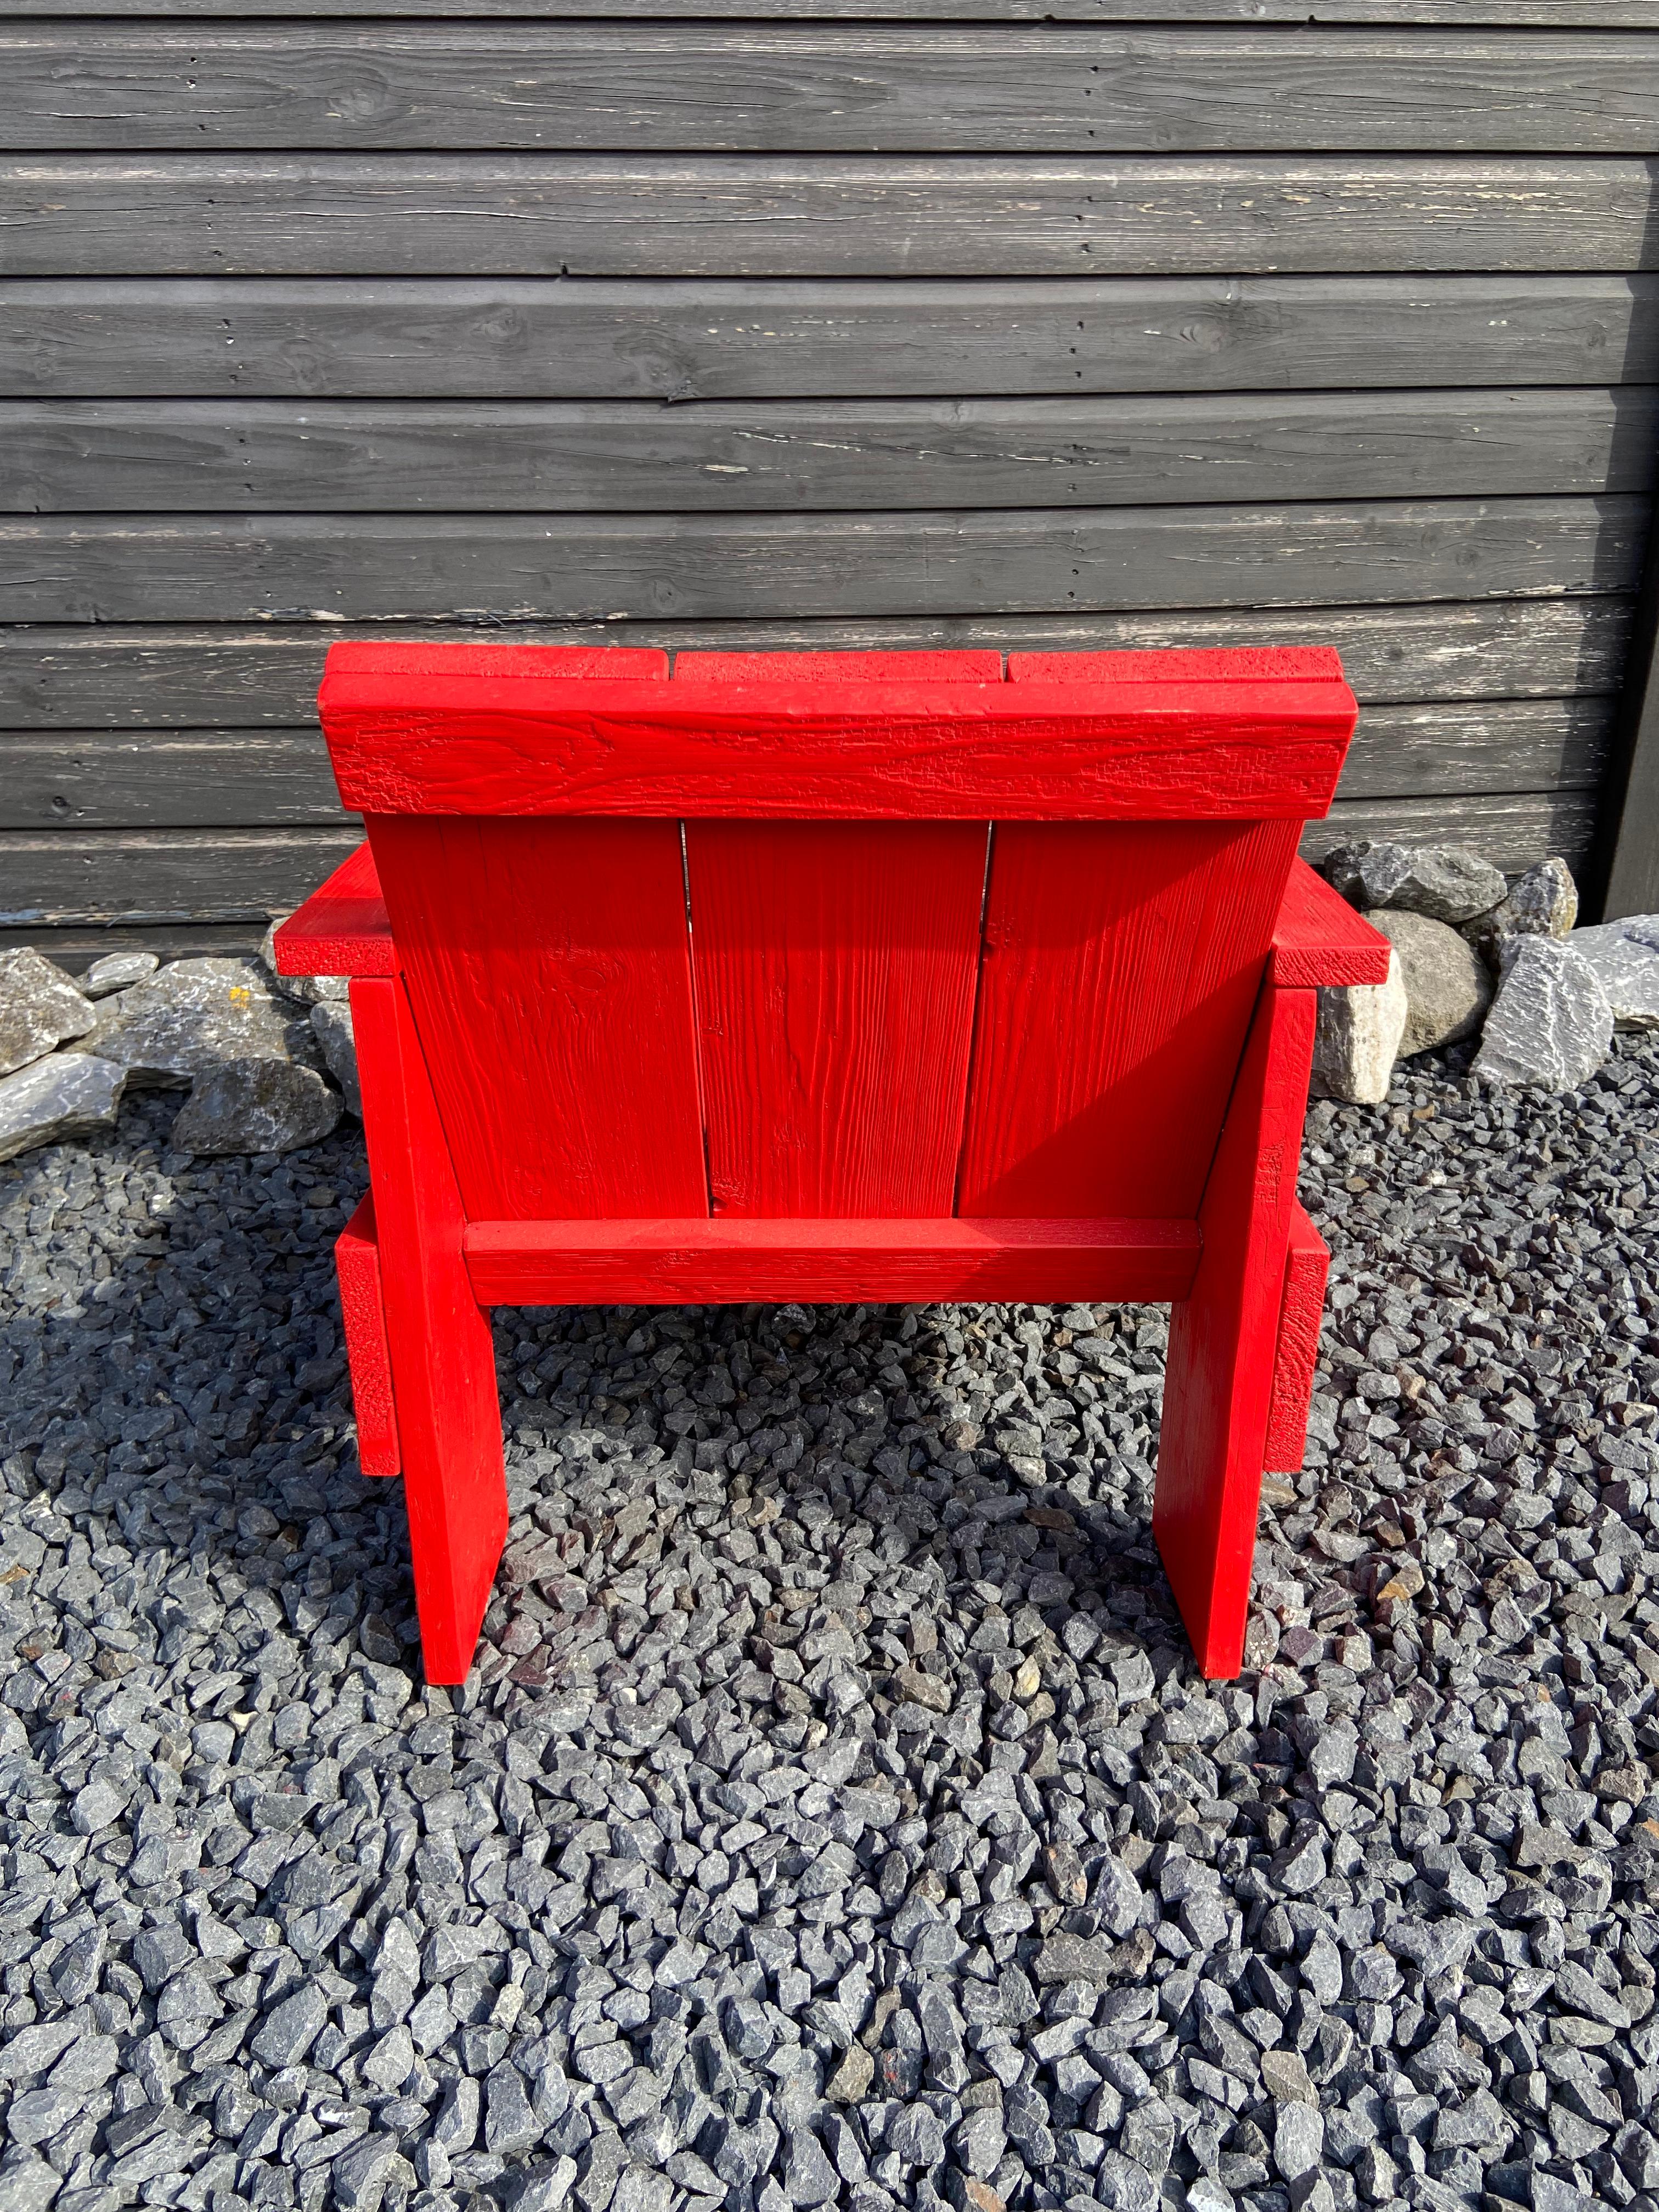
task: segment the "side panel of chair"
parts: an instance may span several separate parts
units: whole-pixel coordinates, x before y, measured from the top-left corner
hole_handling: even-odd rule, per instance
[[[472,1219],[708,1213],[679,824],[667,820],[490,819],[412,816],[370,817],[369,836],[466,1212]]]
[[[1203,1250],[1192,1291],[1173,1310],[1154,1509],[1154,1532],[1201,1669],[1208,1677],[1231,1677],[1241,1662],[1268,1426],[1317,1002],[1314,990],[1263,988],[1198,1218]]]
[[[465,1680],[508,1524],[501,1433],[490,1325],[473,1292],[463,1254],[464,1212],[448,1146],[403,983],[396,979],[354,981],[351,994],[374,1205],[374,1221],[425,1668],[428,1682],[455,1685]]]
[[[690,823],[685,835],[711,1200],[716,1213],[781,1218],[950,1216],[953,1206],[978,963],[988,830],[982,823]]]
[[[1249,1026],[1300,825],[1271,823],[998,823],[993,835],[985,942],[958,1210],[963,1214],[1191,1216],[1197,1212]]]

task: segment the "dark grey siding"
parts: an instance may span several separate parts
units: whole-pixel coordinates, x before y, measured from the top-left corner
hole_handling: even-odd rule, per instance
[[[1265,0],[887,0],[877,21],[845,0],[638,0],[532,22],[508,0],[452,0],[444,21],[388,0],[105,1],[73,18],[10,0],[0,53],[0,927],[78,956],[112,922],[174,945],[239,942],[349,848],[311,711],[327,642],[391,632],[759,646],[1330,641],[1341,650],[1366,711],[1334,817],[1309,844],[1359,831],[1465,836],[1510,866],[1554,849],[1584,865],[1616,816],[1633,705],[1659,402],[1659,0],[1335,0],[1316,12]]]

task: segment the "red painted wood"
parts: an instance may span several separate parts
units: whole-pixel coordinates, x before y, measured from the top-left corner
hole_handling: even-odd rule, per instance
[[[1210,1678],[1235,1675],[1241,1663],[1299,1150],[1311,1062],[1316,999],[1313,991],[1263,989],[1199,1216],[1203,1252],[1192,1291],[1172,1313],[1153,1530],[1201,1669]]]
[[[469,1217],[566,1217],[707,1211],[708,1200],[696,1057],[679,827],[666,821],[501,821],[381,817],[368,823],[421,1037]]]
[[[722,707],[757,684],[769,693],[780,682],[839,689],[848,683],[899,682],[915,684],[1002,684],[1004,675],[1002,654],[997,650],[949,649],[939,650],[811,651],[794,653],[743,653],[690,650],[675,655],[673,683],[717,700]]]
[[[713,1211],[756,1216],[921,1216],[951,1212],[970,1043],[987,847],[986,824],[690,822],[685,830],[702,1080]]]
[[[670,666],[668,653],[659,649],[615,647],[568,647],[414,640],[386,641],[343,641],[329,647],[324,679],[349,677],[389,678],[423,686],[425,678],[461,677],[510,682],[614,680],[619,678],[666,681]]]
[[[325,882],[274,933],[277,972],[283,975],[368,976],[394,975],[398,970],[390,927],[370,848],[366,842],[336,868]]]
[[[1325,681],[1342,684],[1346,681],[1339,655],[1334,648],[1254,647],[1240,648],[1182,648],[1009,654],[1006,678],[1010,683],[1059,681],[1166,684],[1196,682]]]
[[[940,1300],[1165,1300],[1182,1297],[1194,1281],[1200,1235],[1190,1220],[768,1220],[720,1214],[709,1219],[476,1222],[465,1232],[465,1253],[475,1293],[484,1303],[736,1303],[755,1299],[915,1303]]]
[[[1327,680],[1259,681],[945,683],[756,678],[731,691],[695,680],[510,680],[459,674],[422,679],[355,673],[331,664],[319,701],[342,801],[367,813],[964,819],[1303,819],[1328,811],[1357,713],[1346,685]]]
[[[1298,858],[1292,865],[1273,933],[1270,979],[1279,988],[1385,983],[1390,948],[1388,940],[1306,863]]]
[[[474,1295],[462,1251],[464,1214],[451,1158],[403,984],[389,978],[354,981],[351,1000],[374,1203],[374,1223],[424,1661],[429,1682],[456,1685],[465,1679],[508,1524],[501,1427],[490,1327]]]
[[[392,1477],[402,1471],[384,1312],[373,1194],[365,1194],[336,1241],[335,1257],[358,1440],[359,1466],[365,1476]]]
[[[1307,1433],[1330,1258],[1328,1249],[1299,1202],[1291,1210],[1264,1461],[1267,1472],[1300,1473],[1305,1458]]]
[[[977,1022],[958,1209],[963,1214],[1196,1214],[1235,1076],[1297,835],[1296,824],[997,824],[993,842]]]

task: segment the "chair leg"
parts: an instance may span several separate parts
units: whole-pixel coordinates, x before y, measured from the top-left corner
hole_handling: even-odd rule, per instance
[[[362,1473],[368,1477],[394,1477],[402,1471],[385,1316],[383,1288],[373,1198],[369,1194],[362,1200],[335,1243],[336,1264]]]
[[[403,981],[380,978],[353,981],[351,999],[374,1205],[374,1221],[425,1670],[429,1683],[454,1686],[465,1680],[507,1532],[507,1513],[500,1413],[489,1320],[473,1296],[463,1255],[464,1213],[452,1164]]]
[[[1155,1534],[1201,1670],[1209,1678],[1231,1677],[1241,1665],[1300,1150],[1314,1037],[1316,994],[1264,987],[1200,1207],[1201,1257],[1193,1290],[1173,1310],[1154,1513]]]
[[[1292,1210],[1277,1340],[1272,1397],[1264,1462],[1267,1472],[1297,1474],[1303,1468],[1329,1264],[1329,1252],[1315,1225],[1298,1202]]]

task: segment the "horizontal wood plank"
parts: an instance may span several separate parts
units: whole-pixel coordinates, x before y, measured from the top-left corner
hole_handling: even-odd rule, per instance
[[[96,960],[118,951],[148,951],[164,962],[179,958],[249,957],[258,952],[266,925],[264,917],[256,921],[222,923],[204,922],[172,925],[45,926],[4,925],[5,947],[32,947],[72,975],[80,975]]]
[[[1150,275],[1423,271],[1630,271],[1659,266],[1649,164],[1639,159],[1304,157],[1034,161],[810,157],[690,159],[322,154],[301,156],[16,156],[0,163],[0,252],[15,276],[173,275],[564,275],[691,276]]]
[[[216,729],[140,733],[127,730],[0,731],[0,829],[26,830],[339,825],[343,815],[320,730],[311,726],[260,731]],[[1346,799],[1592,787],[1607,763],[1613,738],[1613,701],[1593,698],[1363,708],[1338,793]]]
[[[1007,651],[1092,651],[1168,647],[1335,646],[1361,703],[1607,696],[1618,688],[1632,614],[1627,596],[1603,597],[1395,606],[1173,611],[1082,616],[842,620],[640,621],[580,628],[529,623],[483,634],[529,643],[637,645],[754,650],[985,647]],[[298,725],[314,739],[315,700],[327,646],[343,638],[397,638],[402,633],[366,625],[295,622],[248,629],[100,625],[0,627],[0,728],[59,731],[73,740],[88,732],[141,729],[260,729],[282,740]],[[422,624],[422,636],[467,639],[481,634],[435,622]]]
[[[570,399],[864,398],[1419,386],[1601,385],[1659,381],[1659,279],[1650,276],[1362,276],[1306,277],[771,281],[93,278],[0,280],[0,395],[40,397]]]
[[[0,403],[0,447],[8,455],[0,507],[15,514],[246,512],[645,513],[1117,506],[1255,501],[1648,491],[1659,446],[1659,386],[1611,388],[936,401],[417,404],[267,401],[33,401]]]
[[[394,975],[401,972],[372,850],[365,840],[276,932],[273,950],[277,973],[283,975],[345,975],[356,978]]]
[[[465,1230],[465,1248],[471,1285],[482,1304],[666,1304],[740,1302],[754,1298],[915,1303],[936,1299],[1173,1299],[1185,1295],[1197,1263],[1199,1239],[1195,1223],[1155,1220],[784,1220],[719,1216],[681,1220],[475,1221]]]
[[[1386,983],[1390,957],[1389,942],[1303,860],[1293,861],[1273,932],[1267,981],[1276,990]]]
[[[1363,838],[1383,838],[1418,844],[1466,843],[1508,872],[1519,872],[1543,856],[1559,854],[1577,871],[1589,858],[1595,828],[1597,801],[1594,792],[1569,792],[1346,801],[1339,799],[1327,819],[1309,825],[1299,848],[1304,858],[1315,861],[1338,844]]]
[[[1363,502],[1252,509],[1204,507],[970,514],[568,518],[311,517],[9,520],[0,523],[0,615],[18,622],[343,619],[565,618],[949,615],[1349,601],[1353,604],[1632,590],[1638,574],[1650,505],[1636,496],[1595,499]]]
[[[362,840],[357,828],[343,824],[337,830],[0,833],[0,927],[24,925],[84,926],[90,923],[175,924],[260,921],[293,910]]]
[[[898,21],[1037,21],[1113,22],[1307,22],[1307,0],[881,0],[880,15]],[[1659,29],[1659,0],[1319,0],[1318,19],[1324,23],[1472,27],[1510,26],[1564,30],[1581,28]],[[560,12],[564,17],[806,19],[864,18],[872,15],[872,0],[565,0]],[[167,0],[168,18],[398,18],[410,13],[410,0]],[[443,0],[446,17],[477,21],[524,15],[526,0]],[[94,18],[156,17],[161,0],[80,0],[75,13]],[[65,0],[9,0],[9,14],[19,20],[59,16]]]
[[[1659,143],[1659,40],[1628,33],[1477,35],[1417,28],[1391,34],[1340,27],[1080,27],[715,26],[550,22],[486,27],[425,21],[390,24],[99,27],[73,20],[0,31],[0,147],[49,150],[414,150],[1038,155],[1285,152],[1650,154]]]

